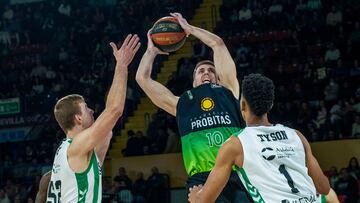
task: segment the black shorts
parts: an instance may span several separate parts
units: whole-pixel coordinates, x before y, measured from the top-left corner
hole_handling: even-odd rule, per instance
[[[247,192],[239,177],[238,176],[235,171],[232,171],[228,182],[225,186],[223,190],[220,194],[216,201],[216,203],[251,203],[253,202],[251,197],[250,196]],[[201,184],[204,185],[209,174],[209,172],[202,172],[204,173],[199,173],[192,176],[188,178],[186,185],[187,193],[189,190],[192,186]]]

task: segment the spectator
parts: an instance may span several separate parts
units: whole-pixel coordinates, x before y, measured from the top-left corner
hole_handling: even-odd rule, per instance
[[[350,76],[360,76],[360,67],[358,61],[359,60],[354,60],[354,64],[350,71]]]
[[[346,196],[345,201],[346,199],[345,203],[356,203],[358,198],[358,184],[355,178],[349,174],[347,169],[345,168],[340,169],[339,180],[335,186],[335,190],[338,196],[339,195],[344,195]]]
[[[239,20],[242,21],[247,21],[251,19],[252,18],[252,14],[251,10],[247,7],[243,6],[239,12],[238,17]]]
[[[118,190],[119,190],[117,194],[118,194],[118,197],[119,203],[132,203],[133,201],[133,196],[130,188],[129,185],[126,184],[125,181],[121,181],[119,182],[118,183]]]
[[[10,200],[4,189],[0,188],[0,203],[10,203]]]
[[[338,10],[334,5],[333,7],[332,5],[331,10],[327,15],[326,20],[326,24],[329,26],[335,26],[339,25],[342,21],[342,12]]]
[[[235,26],[237,22],[238,22],[239,18],[237,10],[234,8],[232,11],[232,13],[230,17],[230,22],[234,24]]]
[[[153,203],[164,202],[165,198],[164,198],[166,193],[165,182],[165,180],[162,174],[159,173],[159,169],[156,167],[152,167],[151,170],[151,174],[147,180],[149,192],[148,190],[148,201],[149,203]]]
[[[276,13],[281,13],[283,10],[283,5],[279,2],[276,0],[274,0],[271,6],[269,7],[268,12],[269,15]]]
[[[360,138],[360,115],[356,115],[354,123],[352,125],[352,132],[351,134],[352,138]]]
[[[321,0],[308,0],[307,5],[308,6],[306,6],[308,10],[318,10],[322,8],[322,5]]]
[[[137,131],[136,134],[131,130],[129,131],[128,132],[128,139],[126,147],[125,155],[128,156],[135,156],[144,155],[144,149],[147,144],[146,138],[143,135],[142,131]]]
[[[326,102],[331,104],[332,103],[338,99],[339,86],[335,81],[334,79],[331,79],[329,84],[325,87],[324,91],[325,99]]]
[[[30,163],[35,157],[36,156],[33,150],[30,146],[26,146],[25,151],[25,161],[28,163]]]
[[[153,147],[154,153],[163,153],[166,147],[167,141],[167,137],[168,135],[166,133],[164,128],[159,128],[157,132],[157,135],[156,140],[154,144],[156,144]]]
[[[328,175],[331,187],[331,188],[335,188],[335,187],[337,183],[339,178],[337,168],[334,166],[332,166],[329,171],[329,175]]]
[[[58,57],[59,62],[65,62],[69,59],[69,55],[67,51],[66,51],[64,47],[61,47],[59,52]]]
[[[147,134],[147,136],[152,140],[150,141],[154,141],[157,133],[157,129],[160,127],[159,124],[158,119],[158,115],[155,113],[151,115],[151,120],[148,126],[146,134]]]
[[[327,110],[325,106],[325,102],[321,100],[317,111],[317,116],[315,122],[317,129],[319,129],[319,134],[323,135],[323,134],[327,133],[326,128],[327,114]]]
[[[126,114],[129,115],[133,112],[135,108],[135,103],[136,105],[135,101],[134,90],[129,84],[127,87],[126,101],[125,104],[126,108],[127,106],[126,110]]]
[[[36,64],[35,68],[33,68],[30,74],[30,77],[35,77],[44,78],[46,74],[47,70],[45,66],[43,65],[41,61],[38,60]]]
[[[133,187],[134,195],[134,203],[146,203],[147,189],[147,183],[145,179],[144,180],[144,175],[142,172],[138,172],[137,174],[137,178],[134,183]]]
[[[360,40],[360,27],[359,22],[356,22],[355,25],[354,29],[350,34],[350,41],[356,45],[359,46]]]
[[[127,186],[130,188],[132,188],[132,182],[130,178],[128,176],[126,172],[126,169],[124,167],[120,167],[118,171],[118,175],[114,178],[114,182],[118,183],[121,187],[121,184],[122,180],[125,184]]]
[[[164,152],[165,153],[173,153],[180,152],[181,150],[180,140],[179,137],[171,127],[167,127],[166,130],[166,132],[168,135],[166,146]]]
[[[5,21],[11,21],[14,17],[14,12],[13,10],[10,6],[6,5],[3,13],[3,16],[2,16]]]
[[[358,161],[356,157],[352,157],[349,162],[347,169],[350,175],[354,177],[355,179],[360,180],[360,169]]]
[[[60,4],[58,8],[58,12],[63,15],[65,15],[69,17],[71,13],[71,8],[70,4],[65,2],[65,0],[63,0],[61,4]]]
[[[334,130],[336,134],[337,135],[341,138],[342,137],[343,119],[345,115],[345,113],[344,102],[341,100],[339,100],[335,105],[334,104],[330,110],[330,121],[332,128],[333,132]]]
[[[311,110],[306,102],[303,102],[301,105],[301,109],[299,111],[298,119],[298,123],[302,125],[311,121],[312,115],[312,114]]]
[[[14,198],[14,199],[13,203],[22,203],[21,198],[21,196],[20,195],[16,195]]]
[[[336,47],[332,44],[331,44],[325,54],[324,60],[327,62],[336,62],[340,57],[340,53],[339,49],[335,48]]]

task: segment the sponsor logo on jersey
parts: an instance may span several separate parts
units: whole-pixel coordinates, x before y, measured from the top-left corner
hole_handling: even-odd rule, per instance
[[[217,84],[213,84],[212,82],[211,87],[212,88],[220,88],[223,87]]]
[[[55,174],[59,172],[61,168],[60,164],[53,164],[52,173]]]
[[[192,100],[193,98],[193,96],[190,90],[186,91],[187,94],[189,99]]]
[[[259,138],[261,142],[269,142],[283,140],[287,140],[288,138],[286,133],[284,132],[286,131],[278,131],[268,134],[259,134],[257,135]]]
[[[81,202],[86,196],[86,194],[88,190],[86,187],[84,190],[79,189],[79,202]]]
[[[315,195],[311,195],[307,197],[302,197],[296,200],[291,200],[285,199],[280,202],[283,203],[312,203],[316,202],[316,198]]]
[[[197,117],[192,118],[190,119],[191,127],[192,130],[201,128],[206,127],[208,127],[216,125],[231,125],[232,123],[229,113],[225,112],[213,112],[211,113],[206,113]]]
[[[282,146],[274,148],[266,147],[261,150],[261,154],[264,159],[270,161],[276,158],[280,159],[283,158],[289,158],[295,155],[295,149],[291,146]]]
[[[102,169],[99,162],[97,162],[99,173],[100,177],[102,174]]]
[[[274,159],[276,157],[275,153],[273,149],[269,147],[265,147],[267,148],[263,148],[261,151],[262,157],[266,160],[270,161]]]
[[[208,97],[206,97],[202,99],[201,102],[201,109],[204,111],[209,111],[213,109],[215,105],[214,101],[210,98]]]
[[[285,146],[281,147],[276,147],[277,158],[290,158],[290,157],[295,155],[295,149],[291,146]]]

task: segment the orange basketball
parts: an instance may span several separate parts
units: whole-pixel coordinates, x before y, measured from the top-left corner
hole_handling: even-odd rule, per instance
[[[172,52],[177,50],[184,44],[186,39],[186,35],[184,31],[177,20],[173,17],[164,17],[160,19],[154,24],[153,28],[150,33],[150,36],[155,46],[159,48],[161,50],[165,52]]]

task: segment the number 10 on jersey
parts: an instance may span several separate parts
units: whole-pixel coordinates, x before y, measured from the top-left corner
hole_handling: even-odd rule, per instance
[[[216,131],[212,133],[207,133],[206,136],[208,140],[209,145],[210,147],[217,146],[221,146],[224,141],[224,137],[223,136],[219,131]]]

